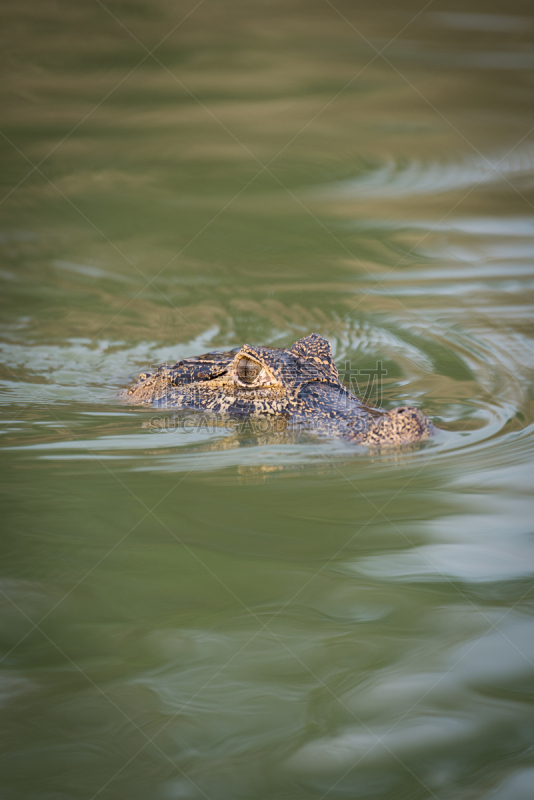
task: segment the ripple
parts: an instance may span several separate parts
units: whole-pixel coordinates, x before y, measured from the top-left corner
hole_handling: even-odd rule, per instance
[[[532,29],[533,21],[531,17],[517,15],[486,13],[452,12],[428,12],[422,17],[432,23],[455,30],[475,31],[523,33]]]
[[[420,159],[402,160],[391,159],[356,178],[338,182],[320,191],[320,197],[333,199],[370,198],[402,198],[414,195],[435,195],[472,187],[503,182],[512,177],[531,177],[534,173],[534,148],[523,148],[498,156],[467,159],[462,163],[430,161],[424,161]]]
[[[491,583],[513,579],[527,578],[534,574],[534,555],[532,547],[525,543],[523,547],[506,545],[500,548],[479,545],[446,544],[426,545],[405,553],[389,554],[371,557],[362,560],[353,566],[354,570],[370,577],[389,580],[412,581],[447,581],[454,580]]]

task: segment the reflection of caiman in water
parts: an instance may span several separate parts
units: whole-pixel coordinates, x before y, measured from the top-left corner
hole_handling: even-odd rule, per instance
[[[155,372],[141,374],[139,381],[123,394],[127,402],[149,404],[161,408],[189,409],[236,417],[284,419],[293,427],[338,436],[355,443],[369,445],[399,444],[427,439],[434,430],[433,425],[420,410],[410,407],[401,407],[388,412],[366,405],[342,385],[333,359],[330,343],[316,333],[297,341],[290,349],[244,346],[228,352],[214,352],[182,360],[173,365],[163,364]]]

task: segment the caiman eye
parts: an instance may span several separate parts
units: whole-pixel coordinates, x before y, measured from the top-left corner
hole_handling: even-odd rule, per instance
[[[252,384],[256,381],[262,369],[262,366],[256,362],[246,357],[242,357],[237,364],[237,373],[239,378],[243,383]]]

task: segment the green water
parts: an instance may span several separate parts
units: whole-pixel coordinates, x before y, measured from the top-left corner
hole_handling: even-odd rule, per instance
[[[2,508],[0,728],[2,735],[1,797],[7,800],[274,800],[530,800],[534,795],[534,669],[533,578],[534,350],[534,8],[522,0],[358,2],[344,0],[128,2],[30,0],[2,5],[1,174],[0,200]],[[371,452],[336,441],[151,424],[157,411],[123,405],[118,392],[149,365],[244,343],[286,347],[314,330],[330,339],[340,370],[385,368],[382,405],[416,404],[444,430],[432,442],[398,451]]]

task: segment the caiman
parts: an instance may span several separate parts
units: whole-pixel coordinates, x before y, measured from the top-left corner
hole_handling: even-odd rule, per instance
[[[387,411],[367,405],[347,389],[341,382],[334,362],[330,342],[314,333],[299,340],[288,349],[245,345],[227,352],[216,351],[195,357],[185,358],[174,364],[163,364],[151,373],[141,373],[138,382],[122,395],[131,403],[149,404],[161,408],[186,409],[209,412],[222,417],[285,418],[291,427],[337,436],[356,444],[369,445],[395,445],[425,440],[436,430],[429,419],[415,407],[400,407]]]

